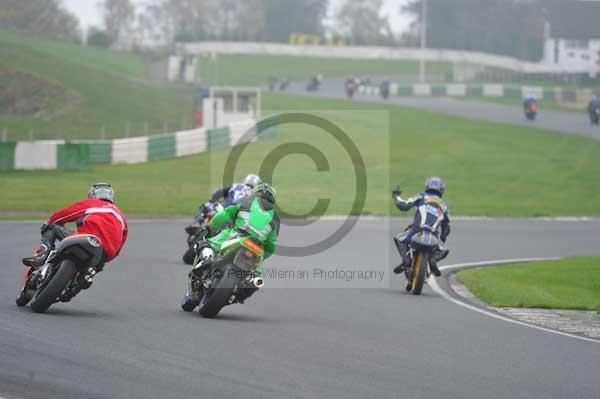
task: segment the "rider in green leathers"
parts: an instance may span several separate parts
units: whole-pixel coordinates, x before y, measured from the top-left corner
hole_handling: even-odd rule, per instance
[[[275,206],[275,199],[276,193],[274,188],[268,184],[259,184],[253,189],[251,194],[216,214],[211,221],[206,239],[198,243],[196,247],[197,256],[195,264],[190,273],[190,286],[182,302],[184,310],[189,311],[199,305],[201,298],[200,292],[195,288],[203,271],[210,267],[211,262],[220,251],[226,242],[241,232],[261,245],[264,250],[264,260],[275,252],[280,223]],[[211,234],[218,231],[225,226],[229,225],[233,220],[233,227],[224,229],[215,235]],[[258,277],[263,273],[260,266],[255,272]],[[244,300],[254,293],[257,289],[246,293]]]

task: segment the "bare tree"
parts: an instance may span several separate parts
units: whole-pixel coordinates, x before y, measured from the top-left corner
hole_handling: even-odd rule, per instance
[[[370,45],[384,44],[386,42],[393,39],[393,34],[391,30],[387,16],[382,16],[381,12],[383,4],[383,0],[345,0],[338,10],[336,15],[337,25],[343,36],[350,36],[355,44]]]
[[[219,39],[230,40],[256,40],[264,29],[265,23],[265,16],[263,0],[209,0],[208,5],[212,17],[209,21],[209,35]]]
[[[158,2],[147,7],[140,17],[140,25],[146,39],[155,42],[163,44],[169,44],[176,40],[191,40],[205,37],[208,33],[208,25],[211,17],[209,13],[209,0],[159,0]]]
[[[57,0],[2,0],[0,6],[0,26],[6,29],[13,29],[65,40],[79,41],[81,38],[78,19],[63,8]]]
[[[106,32],[114,43],[121,41],[129,34],[135,21],[135,7],[131,1],[132,0],[104,0],[97,5],[102,10]]]

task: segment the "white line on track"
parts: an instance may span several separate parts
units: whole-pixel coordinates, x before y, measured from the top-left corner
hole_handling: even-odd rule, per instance
[[[450,295],[438,285],[435,277],[428,280],[428,285],[437,293],[444,298],[462,307],[488,316],[497,319],[523,326],[579,340],[596,343],[600,343],[600,340],[590,338],[564,332],[543,327],[506,317],[494,312],[470,304],[455,298]],[[538,261],[557,260],[561,258],[523,258],[521,259],[515,259],[495,260],[440,266],[440,270],[446,271],[479,266],[502,265],[516,263],[522,263]]]

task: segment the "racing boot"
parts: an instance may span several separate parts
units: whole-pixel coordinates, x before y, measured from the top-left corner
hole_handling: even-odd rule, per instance
[[[191,272],[189,274],[189,279],[188,288],[182,300],[181,306],[183,311],[189,312],[193,311],[199,305],[203,295],[202,281]]]
[[[411,262],[410,257],[408,254],[408,248],[409,250],[408,244],[398,241],[396,243],[401,257],[402,259],[402,263],[392,270],[396,274],[400,274],[408,267],[410,267]]]
[[[194,250],[199,256],[199,260],[197,264],[193,267],[191,271],[196,277],[201,278],[205,270],[209,269],[215,254],[214,251],[206,241],[202,241],[195,244]]]
[[[182,300],[182,309],[187,312],[193,311],[199,304],[204,294],[203,279],[206,271],[209,270],[214,256],[214,251],[207,242],[200,242],[195,245],[195,251],[200,257],[199,262],[193,267],[188,276],[189,278],[188,288]]]
[[[429,260],[430,271],[434,276],[439,277],[441,276],[441,272],[437,266],[437,262],[441,261],[447,257],[450,251],[442,246],[440,245],[438,249],[432,255]]]
[[[42,242],[31,257],[27,257],[22,259],[22,263],[26,266],[36,268],[38,268],[44,264],[51,250],[51,246],[46,242],[42,241]]]

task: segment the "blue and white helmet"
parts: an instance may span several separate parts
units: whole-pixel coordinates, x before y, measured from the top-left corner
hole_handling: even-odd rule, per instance
[[[441,177],[436,176],[432,176],[427,179],[425,185],[425,190],[426,192],[431,191],[437,192],[441,197],[445,191],[446,185],[444,181]]]
[[[107,183],[101,183],[97,183],[93,185],[90,189],[88,193],[88,198],[93,199],[105,200],[109,202],[114,203],[114,192],[111,185]]]
[[[252,188],[253,188],[262,183],[262,181],[258,175],[254,174],[248,174],[244,180],[244,184]]]

